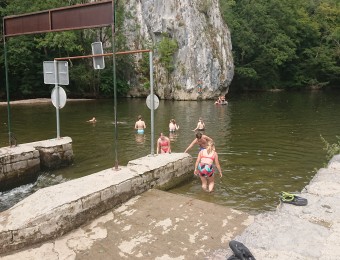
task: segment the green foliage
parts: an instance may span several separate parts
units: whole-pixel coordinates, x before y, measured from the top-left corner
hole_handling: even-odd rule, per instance
[[[178,45],[176,40],[172,39],[167,35],[163,33],[162,39],[159,43],[157,48],[159,53],[160,59],[160,61],[163,65],[169,74],[170,73],[174,70],[173,56],[178,49]]]
[[[52,60],[57,57],[68,57],[91,54],[91,43],[97,41],[101,41],[109,46],[104,52],[112,52],[111,41],[111,36],[112,32],[110,27],[101,28],[59,32],[12,37],[7,40],[7,52],[9,73],[10,93],[12,99],[19,98],[26,98],[46,96],[50,96],[50,88],[43,83],[43,61]],[[88,59],[69,60],[69,64],[70,86],[68,87],[68,96],[73,97],[96,97],[108,95],[112,95],[113,91],[113,86],[112,57],[106,59],[106,69],[100,72],[93,70],[92,59]],[[25,0],[14,0],[8,1],[0,0],[0,12],[1,18],[8,15],[15,15],[32,12],[46,10],[63,6],[88,3],[90,1],[78,0],[37,0],[33,1]],[[133,63],[130,55],[116,55],[117,92],[122,94],[127,92],[129,87],[128,80],[133,72]],[[120,31],[124,21],[124,3],[118,2],[116,7],[116,35],[115,39],[116,51],[125,50],[126,40],[124,36]],[[0,84],[5,86],[4,65],[4,57],[3,44],[0,45],[0,59],[1,79]],[[2,89],[0,93],[0,98],[4,98],[5,93]]]
[[[240,0],[220,0],[221,13],[231,31],[231,36],[235,66],[235,77],[232,84],[239,88],[252,88],[256,89],[281,87],[290,88],[300,88],[309,87],[311,83],[324,86],[328,84],[334,86],[340,86],[340,13],[339,2],[332,0],[319,1],[315,0],[302,0],[298,1],[288,0],[284,1],[274,0],[260,0],[256,1]]]
[[[326,154],[326,159],[329,160],[335,155],[340,154],[340,136],[336,136],[336,137],[338,140],[338,142],[336,143],[331,144],[329,143],[320,135],[321,139],[325,146],[323,149],[324,151],[325,149],[327,156]]]

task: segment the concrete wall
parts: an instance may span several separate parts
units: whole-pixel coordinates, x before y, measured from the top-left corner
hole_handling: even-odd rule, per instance
[[[33,181],[37,176],[38,172],[42,169],[56,169],[71,164],[73,160],[72,140],[68,137],[64,137],[60,139],[54,139],[30,143],[23,144],[13,147],[4,147],[0,149],[0,190],[5,190]]]
[[[151,188],[171,188],[179,182],[192,177],[192,172],[194,166],[191,155],[184,153],[174,153],[161,155],[144,157],[136,160],[130,161],[126,167],[122,167],[118,170],[108,169],[94,174],[42,189],[33,194],[6,211],[0,213],[0,254],[5,253],[53,238],[60,236],[88,221],[96,217],[106,211]]]

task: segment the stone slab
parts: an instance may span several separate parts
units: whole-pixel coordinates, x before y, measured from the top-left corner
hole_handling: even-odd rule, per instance
[[[60,238],[45,243],[7,256],[3,256],[3,260],[15,260],[20,259],[24,260],[40,258],[41,259],[52,259],[56,260],[67,259],[71,260],[76,259],[82,260],[105,259],[204,259],[214,250],[221,247],[227,247],[229,240],[242,232],[253,221],[254,217],[230,208],[199,200],[158,190],[153,189],[131,199],[117,208],[111,210],[90,223]]]

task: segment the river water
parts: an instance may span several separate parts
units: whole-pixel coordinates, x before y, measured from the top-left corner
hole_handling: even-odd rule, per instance
[[[180,128],[171,138],[172,152],[183,152],[195,137],[193,130],[201,116],[205,122],[206,128],[205,134],[214,139],[224,175],[222,179],[216,178],[215,192],[211,194],[201,191],[200,181],[197,177],[170,191],[176,193],[227,206],[253,214],[276,209],[279,191],[300,192],[313,177],[318,169],[324,166],[327,161],[320,135],[331,143],[336,142],[340,131],[340,92],[316,92],[291,93],[281,92],[269,93],[233,94],[228,97],[229,104],[225,106],[214,105],[213,101],[167,101],[161,100],[158,108],[155,112],[155,142],[160,131],[168,135],[168,126],[170,118],[175,118]],[[42,172],[37,181],[5,192],[0,192],[0,210],[4,210],[38,189],[103,170],[114,166],[115,158],[114,106],[112,100],[98,100],[94,101],[69,101],[60,112],[61,136],[69,136],[73,139],[74,163],[69,167],[50,172]],[[145,103],[145,99],[132,99],[120,98],[117,104],[117,156],[119,165],[126,165],[130,160],[149,155],[151,151],[150,132],[150,112]],[[19,143],[50,139],[56,137],[56,110],[50,102],[46,104],[11,105],[12,129]],[[0,146],[7,146],[7,106],[0,106]],[[147,124],[146,135],[136,135],[133,124],[140,113]],[[193,157],[197,156],[198,148],[194,147],[189,152]],[[85,123],[94,116],[98,119],[96,124]]]

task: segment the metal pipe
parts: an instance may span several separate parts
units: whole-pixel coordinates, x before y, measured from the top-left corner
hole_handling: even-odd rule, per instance
[[[4,52],[5,70],[6,85],[7,103],[7,115],[8,125],[7,123],[8,129],[8,136],[9,146],[11,146],[11,111],[10,102],[9,87],[8,70],[7,52],[6,38],[4,37],[3,36],[4,46]]]
[[[116,64],[115,45],[115,9],[116,1],[113,0],[114,4],[112,5],[113,11],[113,22],[111,26],[112,32],[112,52],[113,72],[113,76],[114,96],[114,116],[115,128],[114,126],[115,132],[114,141],[115,159],[115,164],[114,169],[119,171],[118,166],[118,156],[117,151],[118,141],[118,137],[117,118],[117,98],[116,79]]]
[[[154,102],[153,85],[153,58],[152,51],[150,51],[149,54],[150,73],[150,86],[151,104],[151,154],[153,157],[154,153]]]
[[[95,57],[107,56],[111,56],[114,54],[112,53],[105,53],[101,54],[97,54],[85,55],[80,56],[64,57],[55,58],[55,60],[64,60],[81,59]],[[151,52],[151,50],[147,50],[149,49],[145,50],[138,50],[130,51],[116,52],[115,55],[133,54],[138,53]]]
[[[57,60],[54,60],[54,64],[55,80],[56,99],[56,116],[57,134],[57,139],[60,139],[60,122],[59,113],[60,101],[59,97],[58,74],[58,64]]]

